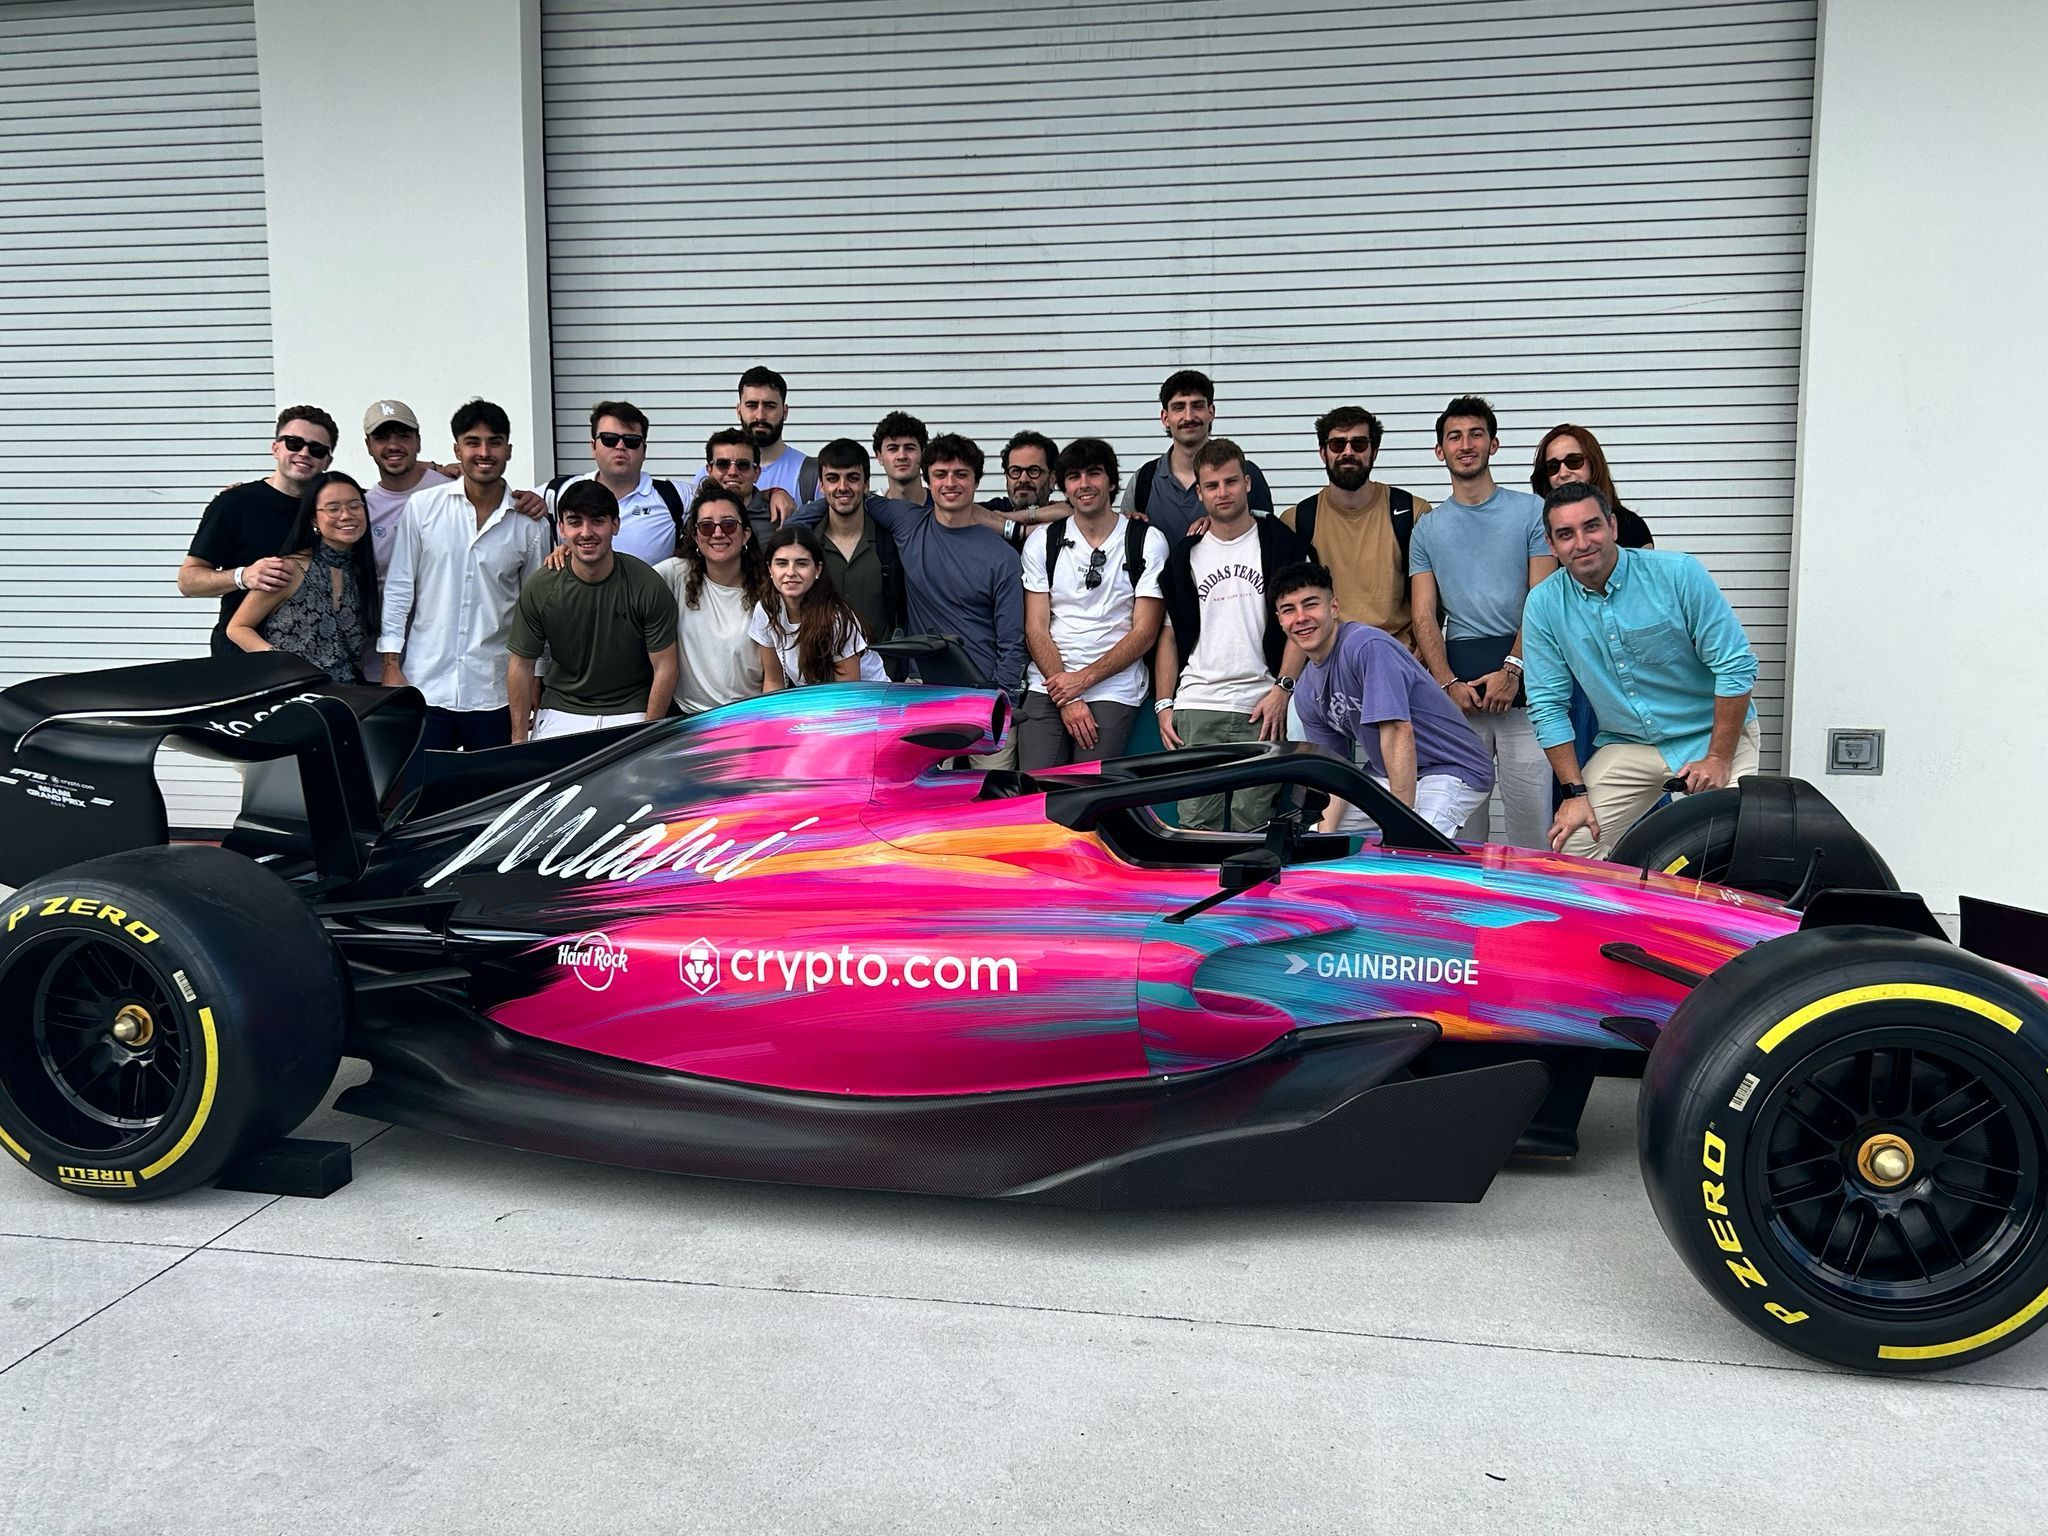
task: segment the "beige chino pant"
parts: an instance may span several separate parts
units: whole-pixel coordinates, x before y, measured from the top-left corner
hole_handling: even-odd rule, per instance
[[[1664,783],[1674,774],[1657,747],[1612,742],[1596,751],[1582,770],[1593,815],[1601,830],[1597,842],[1582,827],[1565,844],[1565,853],[1606,858],[1621,836],[1665,794]],[[1754,774],[1760,769],[1758,725],[1753,719],[1745,724],[1735,752],[1731,783]]]

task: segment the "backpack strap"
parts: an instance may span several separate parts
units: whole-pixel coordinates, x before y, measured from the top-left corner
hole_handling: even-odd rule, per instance
[[[1125,534],[1125,570],[1134,598],[1145,566],[1145,544],[1150,525],[1127,519]]]
[[[1415,517],[1414,510],[1414,499],[1411,493],[1399,487],[1389,487],[1389,509],[1399,551],[1400,573],[1405,579],[1408,571],[1410,544]]]
[[[1067,542],[1066,535],[1069,518],[1063,516],[1045,525],[1046,531],[1045,563],[1048,588],[1050,590],[1061,550]]]
[[[1134,513],[1141,517],[1145,514],[1153,481],[1157,468],[1157,459],[1148,461],[1140,467],[1135,478],[1132,495]]]
[[[1293,529],[1304,543],[1313,545],[1320,500],[1320,492],[1300,500],[1295,507],[1296,521]]]
[[[679,489],[672,480],[659,477],[650,477],[654,489],[671,514],[676,534],[674,554],[682,554],[684,529],[687,517],[687,505]]]
[[[819,476],[818,461],[814,456],[805,455],[800,465],[797,484],[798,488],[798,504],[802,505],[816,499]]]

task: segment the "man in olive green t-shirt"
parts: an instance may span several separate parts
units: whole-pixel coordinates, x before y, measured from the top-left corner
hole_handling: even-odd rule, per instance
[[[621,521],[617,497],[598,480],[576,482],[563,490],[555,512],[567,559],[559,568],[538,571],[522,588],[509,626],[507,672],[514,743],[664,717],[668,713],[678,676],[677,607],[668,583],[643,561],[612,548]],[[528,711],[534,696],[535,662],[545,649],[550,659],[537,714],[529,722]]]

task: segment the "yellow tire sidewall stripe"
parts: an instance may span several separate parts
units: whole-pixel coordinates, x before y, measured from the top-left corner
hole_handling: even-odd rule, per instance
[[[0,1144],[4,1146],[24,1163],[29,1163],[31,1159],[28,1151],[18,1142],[7,1133],[4,1128],[0,1128]]]
[[[1803,1026],[1843,1009],[1868,1003],[1905,1000],[1935,1003],[1974,1013],[2015,1034],[2021,1030],[2022,1019],[2005,1008],[1958,989],[1920,983],[1883,983],[1848,989],[1824,997],[1795,1011],[1765,1032],[1755,1043],[1767,1055]]]
[[[2048,1308],[2048,1290],[2044,1290],[2040,1295],[2003,1322],[1965,1338],[1946,1343],[1920,1346],[1879,1346],[1877,1353],[1879,1358],[1887,1360],[1922,1360],[1948,1357],[1968,1352],[1992,1343],[2027,1323]]]
[[[218,1073],[217,1034],[211,1008],[201,1007],[198,1016],[204,1044],[204,1073],[199,1103],[192,1119],[178,1140],[165,1155],[139,1170],[140,1179],[146,1180],[159,1175],[187,1153],[207,1123],[216,1093]]]

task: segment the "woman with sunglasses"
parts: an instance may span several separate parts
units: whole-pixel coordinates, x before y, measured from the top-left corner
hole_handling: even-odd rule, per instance
[[[339,683],[362,683],[365,648],[374,633],[378,612],[378,584],[366,503],[361,485],[345,472],[330,471],[313,476],[302,493],[299,513],[280,555],[288,569],[286,583],[278,589],[251,591],[243,598],[227,628],[228,639],[245,652],[276,650],[300,656]]]
[[[746,636],[752,610],[769,596],[764,563],[738,496],[715,479],[707,478],[696,490],[684,522],[680,553],[655,567],[674,591],[678,605],[678,638],[681,664],[675,702],[684,713],[694,713],[761,693],[763,674],[759,650]]]
[[[1603,494],[1614,511],[1618,527],[1618,542],[1622,548],[1650,548],[1654,542],[1645,520],[1622,503],[1616,491],[1606,456],[1592,433],[1580,426],[1565,422],[1552,428],[1538,444],[1530,484],[1540,499],[1556,484],[1590,483]]]
[[[860,617],[838,594],[825,567],[823,545],[812,528],[787,524],[769,538],[766,554],[771,594],[753,609],[746,635],[758,648],[765,692],[832,682],[888,681],[880,657],[869,650]]]

